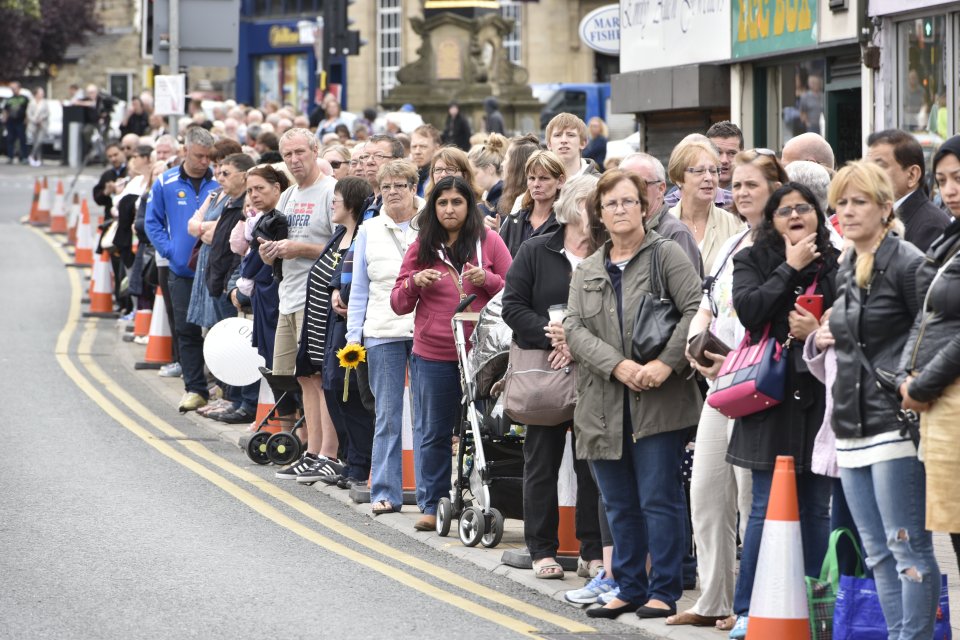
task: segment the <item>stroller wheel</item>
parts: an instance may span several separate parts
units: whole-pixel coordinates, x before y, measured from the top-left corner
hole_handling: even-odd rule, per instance
[[[436,531],[439,536],[446,537],[449,533],[453,517],[453,506],[451,500],[447,496],[439,499],[437,510]]]
[[[471,547],[476,546],[480,541],[484,534],[485,520],[482,510],[478,507],[470,507],[461,514],[459,521],[459,536],[461,541],[464,546]]]
[[[293,462],[299,458],[301,450],[301,444],[298,438],[290,433],[281,431],[270,436],[266,444],[266,453],[270,461],[277,465],[284,466]]]
[[[249,458],[257,464],[264,465],[269,464],[270,460],[267,454],[267,442],[272,434],[265,431],[259,431],[251,436],[246,448],[246,452]]]
[[[495,508],[490,508],[487,517],[485,534],[481,537],[481,544],[486,548],[492,548],[497,546],[502,539],[504,531],[504,518],[501,512]]]

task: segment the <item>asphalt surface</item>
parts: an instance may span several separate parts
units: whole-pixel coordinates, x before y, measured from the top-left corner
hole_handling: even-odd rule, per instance
[[[0,476],[0,639],[260,638],[271,637],[368,638],[651,637],[619,624],[588,619],[582,612],[506,578],[436,550],[324,494],[273,479],[274,467],[258,467],[211,430],[183,416],[147,382],[153,371],[134,374],[122,358],[122,344],[113,320],[80,320],[79,292],[87,287],[85,271],[66,269],[52,242],[19,221],[29,210],[34,174],[29,168],[0,166],[0,284],[2,348],[0,352],[0,437],[7,445]],[[96,172],[89,170],[78,182],[78,192],[88,194]]]

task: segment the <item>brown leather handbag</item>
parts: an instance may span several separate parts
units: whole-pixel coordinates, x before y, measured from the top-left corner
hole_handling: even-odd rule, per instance
[[[691,357],[695,359],[699,364],[705,367],[710,367],[715,363],[704,354],[708,351],[715,354],[726,356],[732,349],[721,340],[707,328],[689,340],[688,347],[688,351]]]
[[[539,349],[523,349],[512,342],[510,350],[504,389],[504,410],[510,418],[523,425],[556,426],[572,421],[577,399],[576,362],[561,369],[553,369],[548,360],[551,351]]]

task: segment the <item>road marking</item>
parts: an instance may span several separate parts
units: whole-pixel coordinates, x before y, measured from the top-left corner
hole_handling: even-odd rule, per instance
[[[447,592],[388,564],[345,546],[295,521],[254,495],[181,453],[130,418],[89,383],[68,357],[70,342],[77,329],[80,312],[80,285],[78,273],[71,269],[68,273],[71,290],[67,321],[56,340],[55,355],[63,370],[85,394],[122,426],[164,455],[204,478],[270,520],[315,544],[374,570],[398,582],[451,605],[529,637],[537,637],[537,629],[526,623]],[[328,529],[360,545],[444,582],[533,618],[539,619],[571,632],[592,633],[594,628],[507,596],[439,567],[423,568],[425,561],[390,547],[324,514],[319,510],[261,478],[227,461],[196,442],[176,440],[177,445],[242,480]],[[77,356],[84,368],[112,395],[137,415],[169,437],[180,438],[185,436],[128,394],[94,362],[89,352],[96,335],[96,320],[87,320],[77,348]],[[66,262],[70,262],[66,253],[43,233],[33,229]]]

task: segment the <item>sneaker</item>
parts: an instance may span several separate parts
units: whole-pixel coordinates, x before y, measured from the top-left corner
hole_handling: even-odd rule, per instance
[[[305,471],[312,465],[317,463],[321,458],[313,454],[308,453],[304,453],[297,462],[275,473],[275,477],[281,479],[293,480],[298,478],[299,474]]]
[[[738,617],[736,622],[728,637],[732,640],[743,640],[747,636],[748,619],[748,615],[742,615]]]
[[[179,362],[174,362],[162,366],[159,370],[158,375],[161,377],[177,378],[182,376],[182,369]]]
[[[343,472],[343,465],[338,461],[326,458],[318,459],[319,460],[297,476],[297,482],[303,484],[312,484],[327,477],[337,477]]]
[[[606,605],[613,601],[613,599],[617,598],[619,594],[619,587],[615,585],[612,589],[603,593],[596,598],[596,603],[602,606]]]
[[[605,579],[605,570],[601,569],[584,587],[566,592],[565,598],[568,602],[585,605],[596,603],[600,596],[616,588],[616,582],[612,579]]]
[[[149,341],[149,337],[147,336],[136,336],[132,339],[134,343],[140,345],[147,345]]]
[[[341,474],[330,476],[329,475],[319,478],[320,481],[329,486],[335,486],[339,485],[340,481],[345,481],[346,477]]]
[[[342,478],[338,481],[336,486],[341,489],[347,490],[352,488],[357,485],[365,485],[366,481],[360,479],[340,476]]]
[[[194,392],[186,392],[182,398],[179,405],[179,412],[184,413],[195,410],[206,405],[207,401],[204,397]]]
[[[118,318],[116,322],[119,326],[134,321],[136,311],[132,311]]]
[[[247,423],[255,417],[254,413],[243,407],[241,407],[212,414],[208,416],[220,422],[228,424],[240,424]]]

